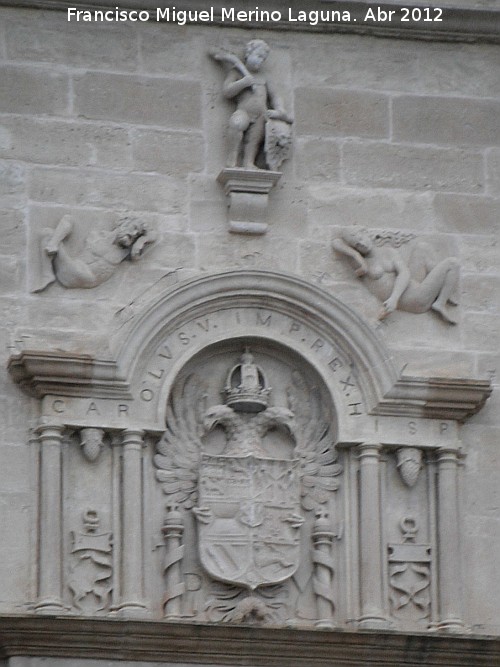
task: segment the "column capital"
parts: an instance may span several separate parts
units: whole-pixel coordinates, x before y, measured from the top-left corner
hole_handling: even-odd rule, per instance
[[[133,445],[139,445],[141,448],[144,444],[145,431],[141,429],[137,428],[126,428],[121,432],[122,442],[122,446]]]
[[[359,458],[372,457],[379,458],[383,445],[377,442],[364,442],[357,445],[356,450]]]
[[[436,456],[438,463],[450,462],[453,463],[458,463],[462,455],[460,449],[458,445],[444,445],[436,448]]]
[[[66,427],[62,424],[52,423],[45,423],[41,422],[34,430],[34,434],[38,435],[38,440],[42,441],[48,439],[53,439],[60,440],[64,431]]]

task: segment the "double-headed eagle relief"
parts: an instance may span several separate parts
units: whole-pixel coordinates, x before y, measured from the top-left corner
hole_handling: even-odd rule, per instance
[[[193,373],[175,387],[168,406],[167,429],[158,444],[155,458],[156,476],[169,500],[170,521],[181,527],[173,541],[167,538],[166,576],[167,590],[165,598],[167,616],[182,616],[182,558],[184,553],[179,537],[184,531],[184,524],[192,524],[194,516],[198,559],[210,593],[205,601],[205,610],[222,605],[221,600],[233,599],[222,620],[234,621],[276,622],[274,592],[283,596],[282,584],[295,586],[295,595],[309,583],[310,595],[322,596],[314,582],[314,546],[311,542],[311,528],[304,530],[306,523],[322,522],[323,528],[342,468],[336,461],[333,430],[322,406],[318,390],[309,386],[297,371],[292,372],[286,392],[288,406],[270,406],[272,392],[263,369],[256,362],[247,348],[238,362],[229,370],[221,404],[207,407],[207,388],[201,378]],[[277,430],[286,444],[290,455],[276,455],[265,436]],[[206,438],[217,429],[223,432],[225,444],[220,452],[214,453]],[[329,553],[318,558],[333,578],[333,563]],[[282,622],[293,620],[295,610],[287,608]],[[333,615],[333,602],[330,590],[329,615]],[[175,568],[172,555],[175,550],[177,560]],[[305,562],[311,572],[304,575]]]

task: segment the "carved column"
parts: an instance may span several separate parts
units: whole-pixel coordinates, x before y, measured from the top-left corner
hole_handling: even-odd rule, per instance
[[[384,627],[388,624],[383,612],[382,570],[383,566],[381,544],[380,474],[379,470],[381,445],[377,443],[363,443],[358,446],[358,454],[360,462],[360,579],[361,614],[359,621],[359,626],[365,628]]]
[[[439,565],[439,629],[451,631],[463,631],[465,627],[462,618],[462,584],[460,562],[460,544],[459,533],[460,529],[458,505],[458,450],[453,447],[442,447],[437,450],[438,472],[438,543]]]
[[[167,515],[164,522],[163,529],[163,533],[167,550],[165,559],[164,568],[166,584],[166,593],[164,599],[164,614],[165,618],[175,619],[181,617],[181,610],[182,596],[185,590],[182,574],[182,559],[184,555],[184,547],[182,544],[182,538],[184,531],[183,518],[176,505],[173,504],[167,507]]]
[[[313,585],[316,598],[318,618],[316,626],[323,629],[331,629],[334,627],[333,618],[334,611],[333,590],[332,590],[334,571],[334,565],[332,555],[332,546],[335,535],[331,528],[328,513],[324,510],[319,510],[314,524],[312,536],[314,547],[313,554],[314,572]]]
[[[121,580],[121,602],[117,610],[122,614],[127,616],[144,615],[147,611],[144,601],[143,590],[143,499],[142,476],[142,451],[144,443],[144,431],[129,429],[123,432],[122,481],[121,496],[122,528],[121,561],[122,565]]]
[[[61,556],[62,534],[62,434],[64,427],[60,425],[42,424],[38,429],[40,445],[40,496],[39,514],[38,601],[34,609],[39,613],[58,614],[65,610],[62,598],[62,569]]]

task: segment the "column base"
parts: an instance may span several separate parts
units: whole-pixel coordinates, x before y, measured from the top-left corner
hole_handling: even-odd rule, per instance
[[[437,623],[434,627],[438,631],[452,633],[460,633],[462,634],[470,632],[468,628],[460,619],[447,619]]]
[[[361,629],[386,629],[391,627],[391,622],[383,616],[371,615],[367,615],[359,618],[358,621],[358,627]]]
[[[322,619],[317,621],[314,624],[317,629],[329,630],[333,630],[336,626],[331,619]]]
[[[60,599],[54,598],[45,598],[37,602],[34,608],[35,614],[46,615],[59,615],[64,614],[69,610]]]
[[[114,609],[114,614],[122,618],[143,618],[148,617],[150,613],[146,606],[139,602],[128,602],[120,605]]]

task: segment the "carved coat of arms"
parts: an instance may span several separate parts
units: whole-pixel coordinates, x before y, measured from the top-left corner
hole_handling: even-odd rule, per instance
[[[200,522],[199,532],[200,558],[205,569],[214,578],[253,589],[259,586],[281,582],[290,577],[298,568],[300,553],[299,529],[304,520],[300,515],[300,482],[297,461],[260,458],[250,455],[237,457],[203,455],[200,470],[199,493],[200,508],[194,508]]]
[[[338,487],[336,477],[342,470],[337,462],[330,424],[321,419],[319,401],[312,398],[310,388],[304,388],[300,374],[294,374],[288,392],[288,407],[268,407],[270,391],[264,373],[247,350],[228,374],[224,403],[207,408],[203,380],[192,375],[175,388],[168,410],[167,429],[157,446],[155,458],[156,474],[172,504],[192,512],[196,518],[199,562],[210,579],[253,593],[287,581],[297,573],[301,558],[303,510],[318,510]],[[291,446],[289,458],[273,457],[263,446],[264,435],[274,428],[286,434]],[[225,431],[226,446],[219,455],[203,451],[202,438],[217,426]],[[167,584],[181,596],[183,589],[171,556],[166,569]],[[171,542],[172,551],[181,559],[183,552],[178,543]],[[171,606],[172,594],[165,596]],[[328,559],[323,556],[320,560],[324,564]]]

